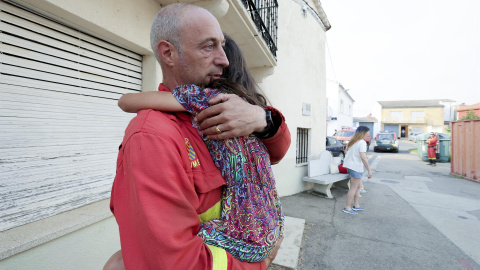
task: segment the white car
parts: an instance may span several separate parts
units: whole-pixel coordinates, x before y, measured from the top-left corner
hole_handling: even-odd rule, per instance
[[[408,136],[408,140],[415,142],[416,142],[416,139],[418,135],[423,134],[421,133],[410,133],[409,138]]]

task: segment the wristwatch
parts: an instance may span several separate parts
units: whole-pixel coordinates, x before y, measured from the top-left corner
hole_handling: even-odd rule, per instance
[[[266,115],[266,121],[267,125],[262,132],[254,132],[254,135],[261,139],[265,139],[271,137],[270,133],[274,130],[274,123],[272,117],[271,111],[269,110],[267,110],[265,111]]]

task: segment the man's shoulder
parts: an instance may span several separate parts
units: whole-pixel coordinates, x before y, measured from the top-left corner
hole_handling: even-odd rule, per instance
[[[135,117],[131,120],[125,132],[125,140],[127,140],[132,136],[137,133],[150,133],[163,136],[167,136],[172,137],[180,134],[180,131],[177,119],[174,114],[148,109],[150,110],[143,110],[139,111]]]

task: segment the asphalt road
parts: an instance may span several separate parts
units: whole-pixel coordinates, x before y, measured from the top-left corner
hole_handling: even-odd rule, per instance
[[[480,183],[474,182],[449,175],[451,163],[440,163],[435,167],[429,166],[415,154],[411,154],[407,149],[415,148],[416,144],[401,140],[399,153],[375,153],[370,150],[368,154],[374,175],[370,180],[364,178],[364,186],[367,192],[362,194],[360,204],[367,209],[357,215],[350,215],[342,212],[346,198],[346,189],[332,188],[333,199],[328,199],[306,192],[281,198],[285,215],[305,219],[306,223],[299,260],[298,269],[457,269],[480,270]]]

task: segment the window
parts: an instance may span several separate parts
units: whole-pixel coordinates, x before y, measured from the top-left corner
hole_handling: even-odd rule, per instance
[[[402,120],[402,112],[400,111],[393,111],[391,112],[390,113],[390,118],[392,118],[392,120],[397,120],[395,121],[401,122]]]
[[[331,137],[329,137],[328,139],[327,137],[327,142],[326,146],[332,146],[337,144],[337,140],[335,138]]]
[[[307,163],[308,159],[309,139],[309,129],[301,128],[297,128],[297,135],[296,156],[296,164],[302,164]]]
[[[422,111],[412,111],[411,114],[411,122],[424,122],[424,112]]]

